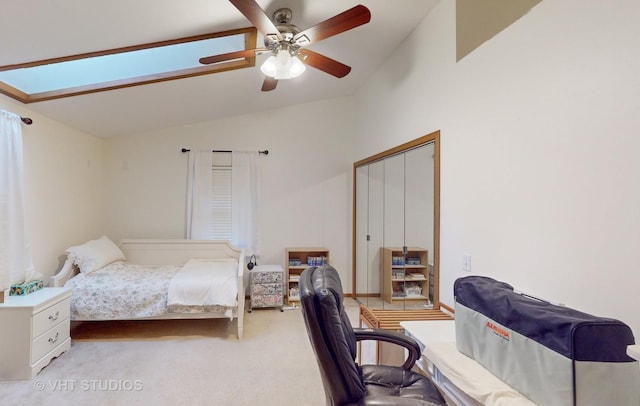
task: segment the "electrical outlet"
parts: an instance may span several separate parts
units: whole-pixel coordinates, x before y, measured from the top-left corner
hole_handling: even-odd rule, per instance
[[[463,257],[463,270],[467,272],[471,272],[471,255],[468,254],[464,254]]]

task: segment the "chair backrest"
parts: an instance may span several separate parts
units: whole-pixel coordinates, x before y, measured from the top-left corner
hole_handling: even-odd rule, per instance
[[[328,405],[340,405],[354,403],[365,396],[365,389],[360,368],[355,361],[357,347],[355,334],[343,305],[343,292],[339,276],[336,270],[330,265],[325,265],[318,267],[310,267],[304,270],[299,279],[301,306],[309,338],[317,360],[323,381]]]

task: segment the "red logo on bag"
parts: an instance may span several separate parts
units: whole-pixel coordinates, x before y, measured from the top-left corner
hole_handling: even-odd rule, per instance
[[[510,340],[510,336],[509,331],[506,330],[496,325],[490,321],[486,321],[486,327],[492,330],[493,333],[504,339],[508,341]]]

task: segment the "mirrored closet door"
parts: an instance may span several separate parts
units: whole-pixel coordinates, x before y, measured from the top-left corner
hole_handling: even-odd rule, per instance
[[[363,304],[372,309],[411,309],[438,308],[439,208],[439,131],[354,163],[354,252],[353,295]]]

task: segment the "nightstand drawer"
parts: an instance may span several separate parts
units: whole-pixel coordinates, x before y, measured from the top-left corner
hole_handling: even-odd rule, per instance
[[[283,272],[281,268],[279,270],[263,271],[253,271],[251,274],[251,284],[272,283],[282,283],[284,278],[283,277]]]
[[[266,284],[254,285],[251,286],[251,295],[269,295],[278,294],[282,295],[284,290],[282,283],[264,283]]]
[[[70,299],[68,298],[53,305],[47,308],[38,313],[33,316],[33,337],[37,337],[43,333],[66,319],[69,319],[70,315]]]
[[[251,307],[274,307],[283,305],[283,294],[277,294],[273,295],[251,295]]]
[[[48,331],[34,339],[31,354],[31,361],[33,364],[49,352],[53,350],[70,338],[70,320],[68,317],[65,319],[60,319],[57,326],[54,327]]]

